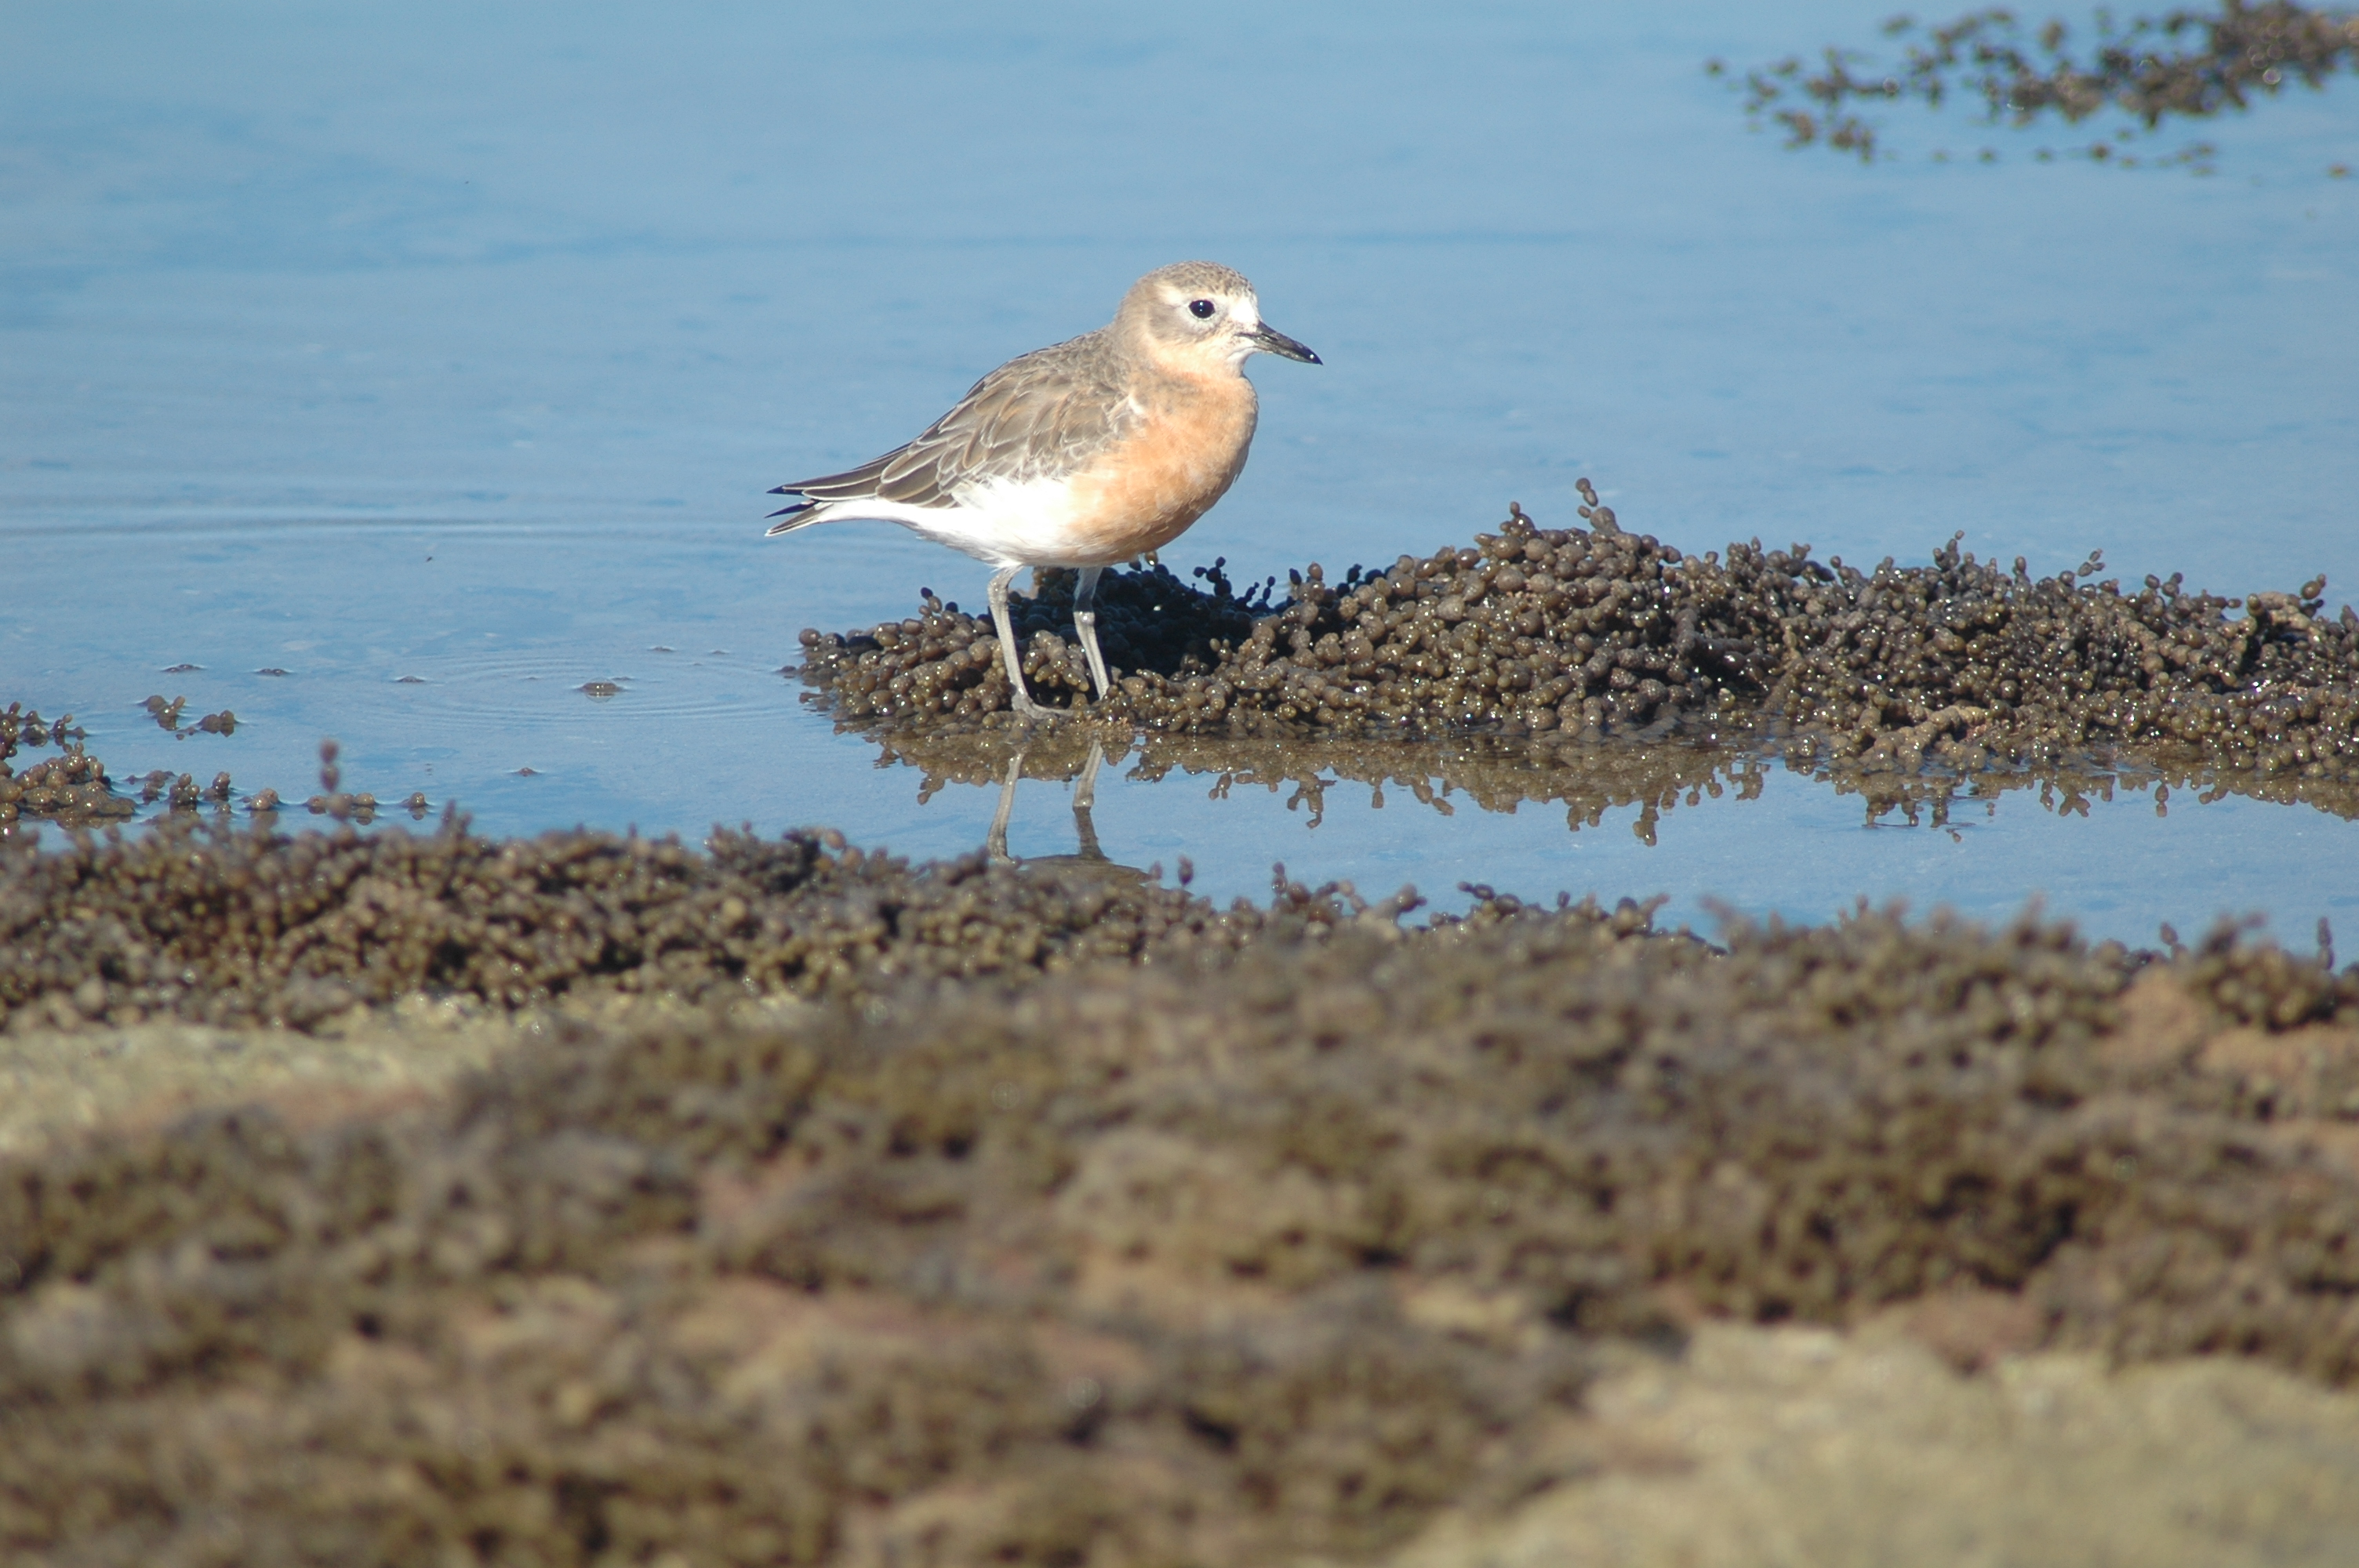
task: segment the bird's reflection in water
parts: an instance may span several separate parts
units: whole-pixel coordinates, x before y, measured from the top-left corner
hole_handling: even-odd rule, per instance
[[[1027,749],[1019,748],[1007,761],[1000,783],[1000,794],[984,849],[993,864],[1080,870],[1108,879],[1144,882],[1156,876],[1156,872],[1114,862],[1102,849],[1093,820],[1095,784],[1104,760],[1102,742],[1093,738],[1087,758],[1075,780],[1071,804],[1078,839],[1075,853],[1018,859],[1008,852],[1006,840]]]

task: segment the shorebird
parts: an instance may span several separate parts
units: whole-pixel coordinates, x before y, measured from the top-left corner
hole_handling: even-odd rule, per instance
[[[767,536],[842,518],[888,520],[996,567],[987,595],[1016,711],[1030,719],[1049,713],[1030,698],[1016,647],[1007,600],[1009,582],[1026,566],[1078,568],[1073,617],[1098,698],[1111,685],[1097,637],[1093,599],[1102,569],[1167,546],[1213,505],[1241,472],[1256,424],[1257,396],[1242,366],[1256,351],[1320,364],[1312,350],[1263,323],[1253,286],[1234,270],[1207,262],[1182,262],[1146,275],[1128,290],[1110,325],[1008,362],[983,377],[951,410],[907,444],[845,472],[777,486],[770,493],[803,498],[775,514]]]

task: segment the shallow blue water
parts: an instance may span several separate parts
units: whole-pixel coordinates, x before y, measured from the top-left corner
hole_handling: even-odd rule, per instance
[[[795,633],[902,614],[920,584],[979,602],[984,568],[876,524],[760,540],[767,485],[857,461],[905,439],[995,362],[1098,324],[1138,272],[1198,254],[1247,272],[1271,320],[1325,355],[1322,368],[1256,361],[1263,429],[1242,482],[1168,557],[1182,567],[1224,555],[1238,577],[1427,552],[1495,523],[1511,497],[1549,524],[1589,474],[1630,525],[1696,550],[1754,535],[1858,561],[1922,559],[1942,538],[2054,571],[2101,547],[2112,570],[2237,592],[2327,574],[2337,604],[2359,580],[2359,183],[2326,172],[2359,154],[2359,83],[2290,97],[2194,133],[2221,148],[2214,178],[2031,159],[2071,138],[1894,110],[1875,167],[1745,132],[1734,94],[1699,68],[1876,38],[1877,7],[1782,6],[1189,7],[1185,14],[1034,5],[901,5],[830,16],[755,6],[487,13],[473,6],[83,5],[0,12],[0,666],[6,694],[75,711],[120,777],[159,766],[308,794],[322,734],[342,739],[348,785],[461,802],[484,829],[829,823],[908,853],[979,845],[997,794],[957,785],[932,796],[800,703]],[[1649,848],[1623,814],[1573,831],[1559,808],[1438,813],[1343,785],[1317,824],[1278,795],[1114,772],[1099,785],[1096,827],[1118,860],[1194,860],[1201,889],[1257,892],[1274,859],[1310,878],[1673,896],[1672,915],[1698,919],[1706,898],[1818,920],[1864,894],[2003,916],[2031,897],[2129,940],[2255,909],[2291,940],[2359,901],[2359,827],[2301,806],[2124,797],[2065,816],[2017,792],[1954,833],[1867,823],[1859,800],[1781,772],[1757,799],[1674,811]],[[1064,784],[1023,784],[1009,843],[1021,855],[1071,848]],[[151,692],[240,715],[235,737],[171,740],[138,710]],[[1998,163],[1931,162],[1989,145]]]

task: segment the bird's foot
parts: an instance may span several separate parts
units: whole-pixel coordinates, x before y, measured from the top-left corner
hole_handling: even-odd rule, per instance
[[[1036,702],[1020,689],[1012,694],[1011,708],[1020,721],[1027,725],[1053,725],[1069,716],[1064,710],[1049,708]]]

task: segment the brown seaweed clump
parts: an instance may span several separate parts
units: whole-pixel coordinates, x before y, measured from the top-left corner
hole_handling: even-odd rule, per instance
[[[1273,906],[1226,909],[1141,879],[1063,878],[991,864],[982,853],[923,866],[849,847],[834,832],[789,834],[776,841],[722,830],[705,853],[666,841],[579,830],[508,842],[479,838],[454,820],[438,833],[332,831],[295,836],[168,818],[137,837],[78,840],[60,851],[0,844],[0,1026],[28,1028],[174,1018],[213,1024],[310,1024],[349,1010],[427,992],[515,1010],[591,990],[706,1004],[768,995],[846,996],[904,976],[1038,974],[1093,960],[1169,963],[1199,950],[1227,950],[1294,925],[1393,917],[1401,903],[1371,906],[1333,891],[1282,885]]]
[[[70,714],[46,723],[38,710],[26,710],[20,702],[11,702],[0,717],[0,839],[12,836],[22,821],[45,819],[69,826],[89,826],[132,816],[136,807],[114,795],[103,762],[82,750],[83,732],[75,728]],[[62,752],[16,773],[10,764],[21,747],[41,747],[55,743]]]
[[[1070,971],[886,979],[768,1029],[690,1020],[636,1032],[570,1028],[520,1052],[444,1103],[354,1115],[253,1106],[0,1165],[0,1546],[14,1562],[113,1563],[592,1563],[1135,1564],[1371,1558],[1450,1509],[1480,1510],[1647,1462],[1586,1441],[1582,1396],[1609,1344],[1673,1354],[1698,1313],[1842,1325],[1908,1300],[1951,1303],[1943,1351],[1963,1368],[2033,1345],[2095,1346],[2131,1360],[2213,1350],[2261,1357],[2334,1385],[2359,1378],[2359,975],[2222,934],[2152,965],[2031,920],[1997,931],[1868,914],[1827,929],[1737,928],[1723,952],[1653,933],[1636,907],[1538,909],[1488,898],[1463,922],[1267,921],[1251,942]],[[555,925],[588,903],[544,851],[508,892]]]
[[[826,669],[842,711],[855,715],[896,715],[962,719],[1008,710],[1010,691],[988,617],[973,617],[921,589],[919,614],[845,638],[806,630],[799,639],[817,667]],[[1095,602],[1101,647],[1111,666],[1163,673],[1184,680],[1211,672],[1225,650],[1252,633],[1256,618],[1270,611],[1270,584],[1257,585],[1240,596],[1225,575],[1225,559],[1194,573],[1207,587],[1191,589],[1163,565],[1110,575],[1102,581]],[[1090,687],[1077,643],[1068,647],[1075,576],[1069,572],[1043,573],[1033,596],[1011,598],[1011,622],[1023,647],[1026,679],[1037,697],[1060,693],[1069,703],[1083,697]]]
[[[2090,752],[2126,747],[2237,773],[2344,779],[2359,762],[2359,614],[2326,615],[2323,579],[2238,600],[2185,591],[2178,576],[2125,593],[2094,559],[2049,579],[1978,560],[1951,539],[1925,567],[1858,568],[1751,543],[1696,557],[1620,527],[1610,507],[1583,506],[1591,529],[1540,529],[1516,507],[1496,533],[1373,573],[1354,567],[1334,586],[1315,563],[1293,580],[1288,600],[1234,634],[1240,601],[1189,590],[1168,574],[1108,576],[1098,601],[1121,605],[1126,624],[1153,621],[1183,658],[1126,666],[1096,714],[1157,730],[1238,734],[1768,735],[1841,762],[1912,771],[1934,762],[1956,772],[2064,761]],[[989,623],[929,600],[923,616],[851,638],[805,632],[805,674],[845,721],[954,727],[1007,705]],[[1079,703],[1087,683],[1077,657],[1051,633],[1028,637],[1026,670],[1038,697]],[[1030,613],[1053,622],[1070,613],[1070,575],[1047,574]]]
[[[2271,0],[2254,5],[2228,0],[2217,12],[2176,11],[2117,25],[2108,10],[2097,11],[2095,49],[2084,58],[2067,46],[2072,30],[2060,18],[2035,25],[2005,7],[1969,12],[1946,24],[1923,27],[1905,14],[1886,24],[1887,37],[1912,38],[1903,60],[1886,65],[1854,50],[1827,48],[1822,70],[1812,73],[1797,56],[1746,73],[1744,85],[1749,115],[1768,114],[1788,131],[1789,147],[1821,143],[1870,162],[1877,156],[1878,134],[1855,108],[1910,98],[1937,108],[1952,95],[1981,100],[1988,123],[2025,127],[2054,116],[2074,125],[2111,109],[2138,123],[2149,135],[2166,120],[2209,118],[2277,94],[2298,81],[2314,91],[2359,62],[2359,13]],[[2080,150],[2093,160],[2131,168],[2144,162],[2185,165],[2210,173],[2213,147],[2201,143],[2162,158],[2142,158],[2120,146],[2137,134],[2126,131]],[[1790,106],[1789,92],[1810,106]]]

